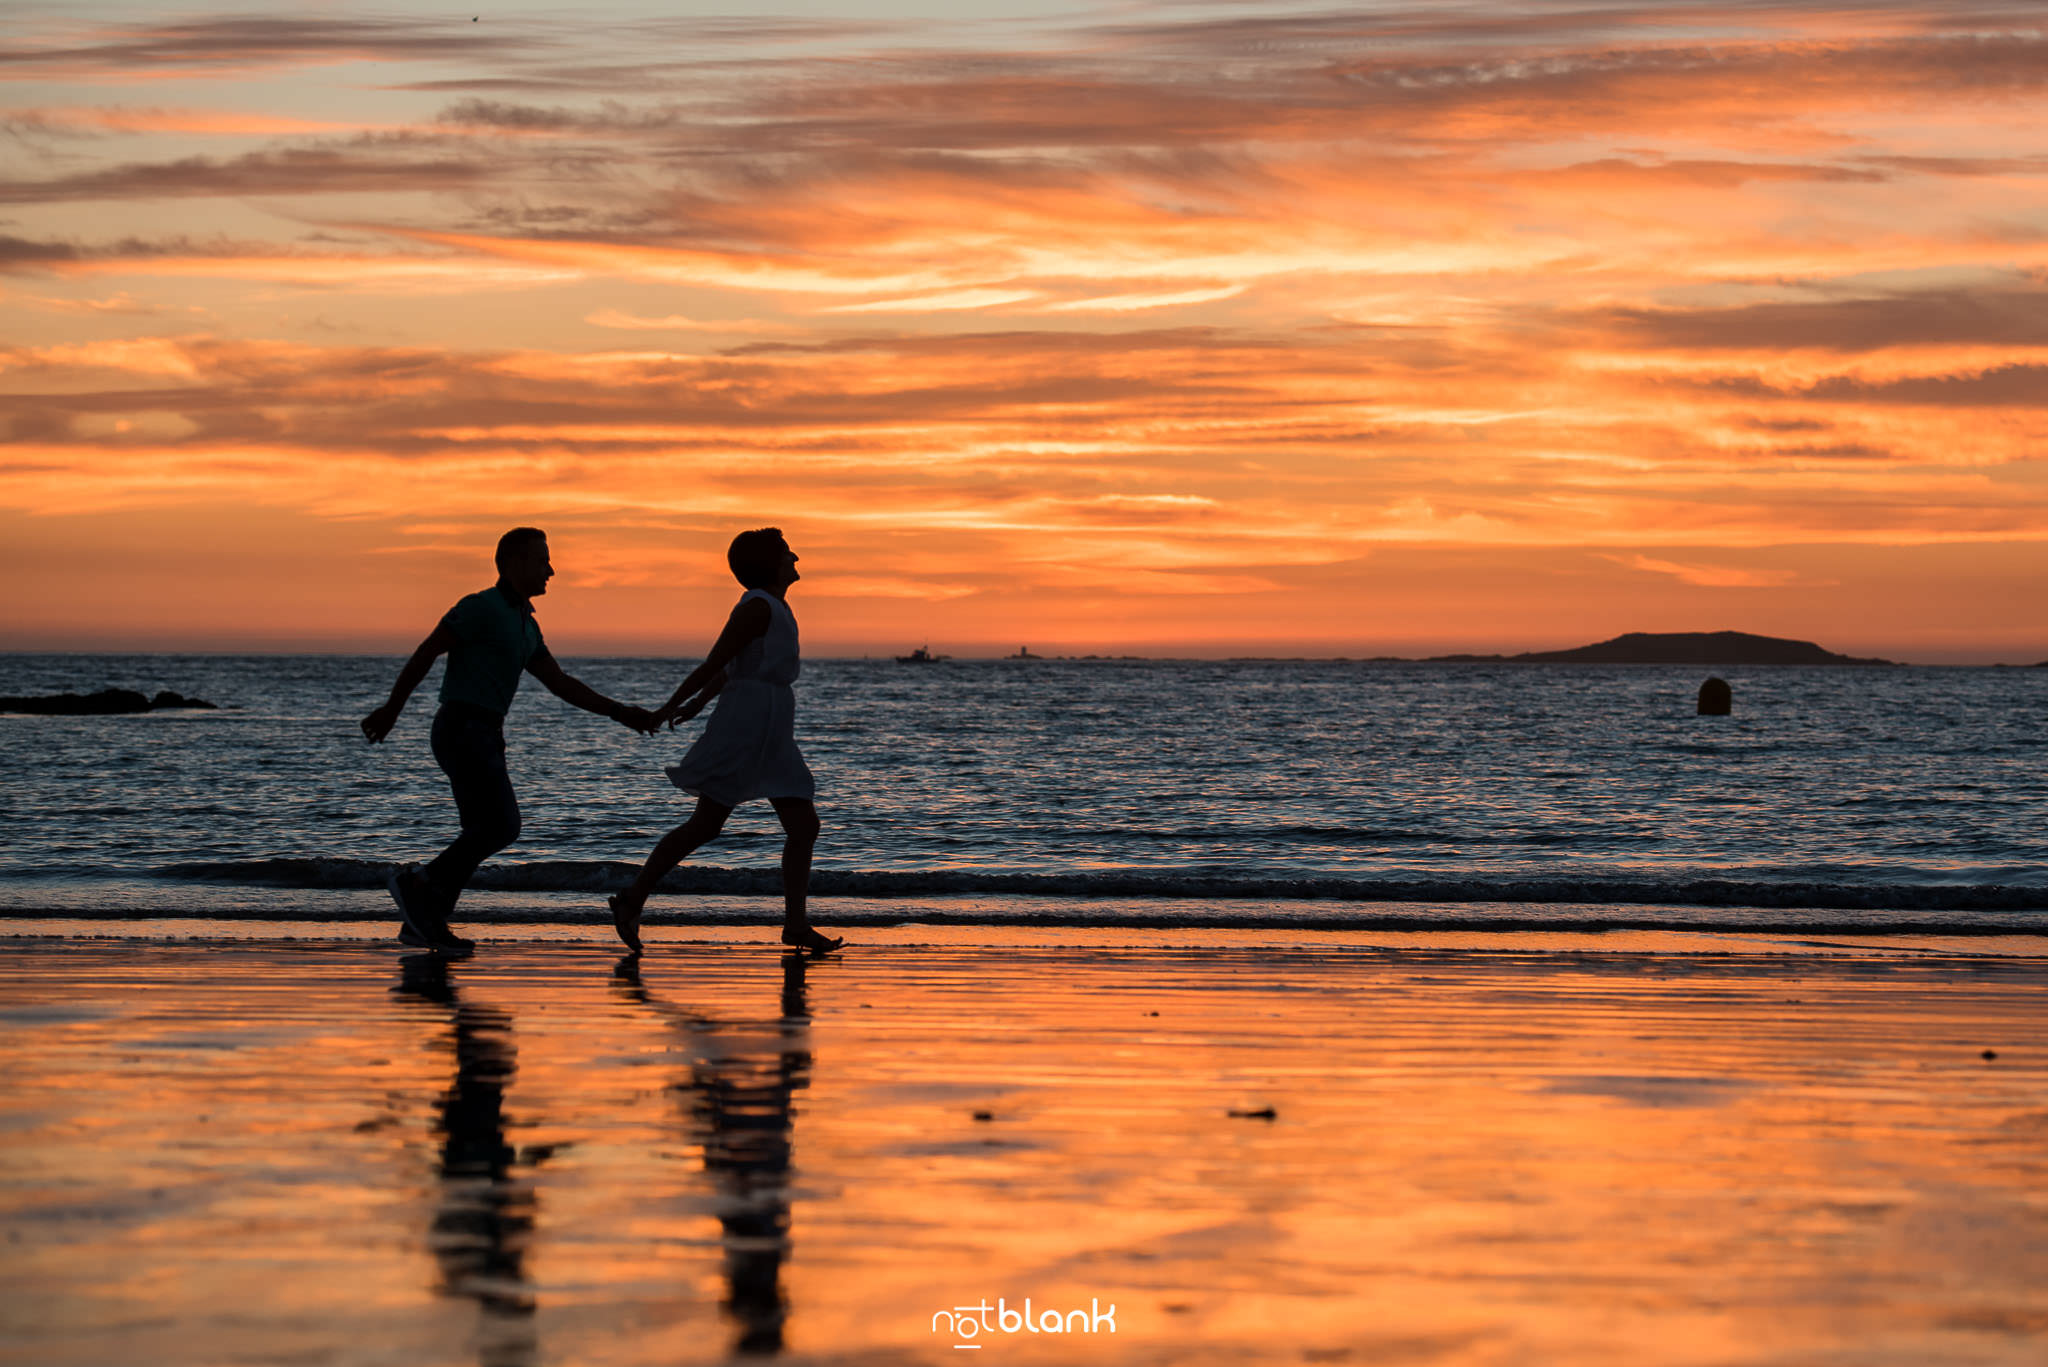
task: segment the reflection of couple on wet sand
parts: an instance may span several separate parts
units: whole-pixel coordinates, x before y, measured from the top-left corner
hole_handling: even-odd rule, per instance
[[[361,721],[363,735],[374,744],[388,735],[405,703],[442,653],[448,656],[431,734],[432,750],[452,789],[462,825],[459,836],[427,866],[395,869],[387,882],[401,915],[400,941],[449,953],[474,947],[447,926],[457,899],[480,863],[516,840],[522,822],[507,770],[502,725],[523,673],[531,673],[562,700],[646,734],[693,718],[716,698],[711,722],[679,763],[666,771],[677,787],[699,799],[691,817],[659,841],[627,889],[609,900],[614,927],[629,949],[640,951],[639,925],[647,899],[661,877],[720,831],[734,807],[756,797],[770,801],[785,830],[783,944],[823,954],[843,944],[813,929],[806,914],[810,866],[818,830],[814,782],[794,738],[794,683],[800,670],[799,632],[785,595],[798,578],[797,557],[777,528],[743,532],[732,541],[727,563],[745,590],[704,662],[691,672],[662,707],[651,711],[606,697],[562,669],[542,640],[532,605],[554,573],[543,531],[517,527],[499,539],[496,585],[459,600],[405,663],[386,703]]]
[[[734,1352],[750,1355],[780,1352],[788,1309],[781,1273],[789,1249],[794,1093],[808,1085],[811,1067],[804,954],[785,955],[779,1017],[772,1020],[717,1020],[660,999],[642,981],[639,954],[627,954],[614,970],[613,989],[622,1000],[657,1014],[672,1030],[689,1067],[669,1089],[687,1109],[684,1126],[701,1151],[722,1232],[727,1290],[724,1309],[738,1326]],[[524,1265],[539,1213],[531,1173],[554,1152],[551,1146],[516,1151],[509,1141],[505,1099],[518,1070],[512,1016],[502,1009],[464,1000],[452,980],[447,955],[407,955],[394,996],[448,1013],[456,1071],[438,1109],[439,1178],[430,1236],[444,1294],[476,1300],[480,1312],[479,1359],[486,1367],[524,1367],[540,1359],[535,1325],[536,1296]]]

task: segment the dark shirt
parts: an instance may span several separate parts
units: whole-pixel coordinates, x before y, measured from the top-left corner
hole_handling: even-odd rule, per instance
[[[495,586],[462,598],[445,616],[442,623],[454,636],[439,693],[440,702],[472,706],[502,717],[508,712],[527,664],[545,646],[530,603],[518,602]]]

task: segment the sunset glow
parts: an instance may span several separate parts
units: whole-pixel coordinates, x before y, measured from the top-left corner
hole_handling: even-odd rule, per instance
[[[543,615],[557,652],[700,653],[733,594],[722,551],[734,530],[777,523],[804,557],[796,604],[812,654],[896,651],[1377,654],[1560,648],[1630,631],[1743,629],[1924,662],[2048,659],[2048,34],[2039,5],[1496,4],[1322,8],[1167,2],[1082,9],[1022,4],[942,20],[909,5],[540,7],[26,7],[1,54],[0,517],[18,584],[0,622],[9,647],[393,649],[410,645],[453,598],[488,581],[490,543],[515,522],[547,527],[561,573]]]

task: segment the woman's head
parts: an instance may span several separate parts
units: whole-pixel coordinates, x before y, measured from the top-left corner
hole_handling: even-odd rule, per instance
[[[745,531],[735,536],[728,550],[728,564],[737,580],[748,589],[776,590],[791,584],[799,577],[794,567],[797,558],[790,549],[780,529],[771,527]]]

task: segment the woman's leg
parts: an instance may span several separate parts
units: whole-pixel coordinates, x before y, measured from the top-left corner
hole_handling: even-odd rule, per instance
[[[807,909],[807,898],[813,854],[820,827],[814,804],[807,799],[780,798],[770,800],[785,831],[782,867],[785,901],[785,922],[781,938],[783,943],[822,951],[836,947],[843,942],[822,935],[810,926]]]
[[[628,947],[637,951],[640,947],[637,927],[647,899],[658,882],[692,852],[716,836],[722,828],[732,809],[707,798],[701,798],[690,818],[663,837],[650,853],[627,890],[609,899],[616,930]]]
[[[636,910],[642,907],[658,881],[683,861],[689,854],[718,835],[732,809],[707,798],[699,798],[697,806],[688,820],[662,837],[648,856],[621,900]]]

